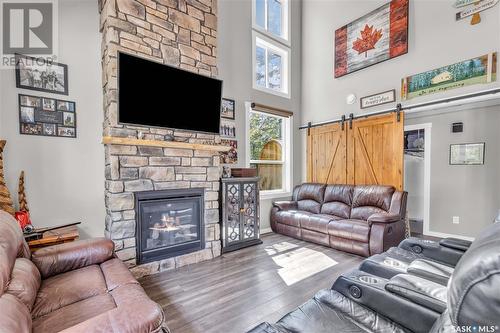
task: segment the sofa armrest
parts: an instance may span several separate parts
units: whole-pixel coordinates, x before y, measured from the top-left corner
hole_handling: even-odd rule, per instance
[[[401,220],[401,216],[399,214],[391,213],[375,213],[368,217],[368,222],[375,223],[389,223],[396,222]]]
[[[455,266],[464,253],[464,251],[459,250],[442,246],[437,242],[425,239],[411,237],[401,242],[398,247],[403,249],[423,256],[430,259],[447,264],[451,266]]]
[[[280,210],[292,210],[297,209],[297,202],[295,201],[275,201],[277,202],[273,202],[273,206],[278,208]]]
[[[38,268],[43,278],[46,278],[69,271],[96,264],[100,264],[114,257],[114,244],[111,240],[103,238],[92,238],[94,239],[83,240],[51,246],[38,250],[32,254],[32,261]]]

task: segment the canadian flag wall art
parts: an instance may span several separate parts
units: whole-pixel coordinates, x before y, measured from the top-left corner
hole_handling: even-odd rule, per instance
[[[337,78],[356,71],[381,62],[408,53],[408,20],[409,0],[392,0],[392,1],[358,19],[335,31],[335,57],[334,61],[335,67],[334,73]]]

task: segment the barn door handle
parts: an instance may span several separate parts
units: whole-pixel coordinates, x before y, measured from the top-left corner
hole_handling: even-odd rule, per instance
[[[354,117],[353,113],[350,113],[349,116],[349,128],[352,129],[353,121]]]
[[[345,122],[346,118],[345,115],[342,115],[341,120],[341,128],[342,132],[344,130]]]
[[[400,122],[401,118],[401,111],[402,107],[401,103],[398,103],[396,107],[397,121],[398,122]]]
[[[310,130],[312,126],[312,122],[308,122],[307,127],[308,125],[307,131],[307,135],[310,136]]]

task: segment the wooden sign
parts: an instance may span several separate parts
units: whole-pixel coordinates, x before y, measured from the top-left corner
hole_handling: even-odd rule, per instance
[[[396,98],[396,92],[395,89],[383,92],[368,96],[362,97],[360,100],[360,108],[363,109],[376,106],[385,104],[393,102],[395,102]]]
[[[497,4],[499,0],[485,0],[478,2],[474,7],[467,9],[457,13],[456,15],[456,19],[457,21],[473,15],[493,7]]]
[[[458,8],[466,6],[471,5],[478,2],[478,0],[456,0],[454,7],[457,8]]]

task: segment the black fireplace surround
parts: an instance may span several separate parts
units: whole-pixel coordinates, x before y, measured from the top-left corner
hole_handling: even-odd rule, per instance
[[[141,264],[173,257],[192,252],[198,251],[205,248],[204,215],[204,188],[193,188],[191,189],[175,189],[139,192],[135,193],[137,221],[136,225],[137,257],[138,264]]]

